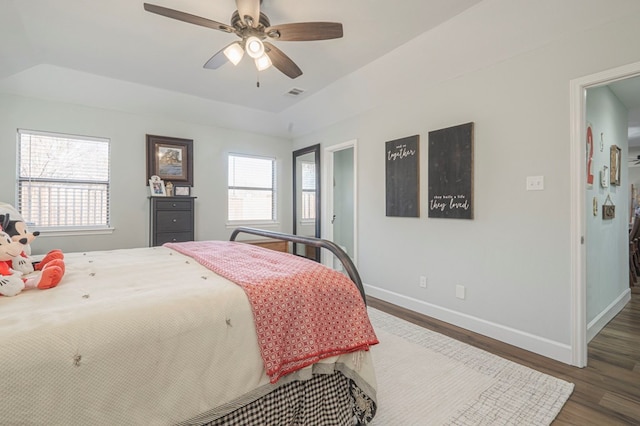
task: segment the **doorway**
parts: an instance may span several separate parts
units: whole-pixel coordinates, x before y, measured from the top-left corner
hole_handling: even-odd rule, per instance
[[[337,244],[347,253],[355,265],[357,265],[357,173],[356,169],[357,159],[356,140],[351,141],[325,148],[325,171],[323,175],[327,178],[322,187],[326,193],[324,197],[326,201],[323,215],[325,219],[324,238]],[[340,270],[342,265],[331,256],[328,256],[322,260],[325,265]]]
[[[570,81],[570,117],[571,154],[570,158],[571,182],[571,215],[572,219],[571,232],[571,338],[572,366],[585,367],[587,363],[587,246],[589,242],[587,231],[587,196],[587,165],[585,159],[585,141],[587,141],[587,106],[586,98],[587,90],[599,87],[640,75],[640,62]],[[620,298],[618,305],[624,306],[624,298]],[[626,161],[621,164],[626,166]],[[622,216],[627,213],[621,212]],[[615,307],[610,311],[615,311]]]

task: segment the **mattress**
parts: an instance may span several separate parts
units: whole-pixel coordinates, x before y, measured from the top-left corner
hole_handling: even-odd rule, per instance
[[[3,424],[64,425],[84,424],[99,425],[171,425],[197,418],[196,422],[218,418],[291,382],[310,379],[313,373],[326,374],[337,371],[350,379],[370,400],[375,401],[375,375],[369,351],[361,351],[328,358],[289,375],[272,384],[265,372],[258,345],[251,307],[243,289],[184,255],[165,247],[142,248],[65,254],[66,273],[59,286],[48,290],[28,290],[14,297],[0,297],[0,360],[0,418]]]

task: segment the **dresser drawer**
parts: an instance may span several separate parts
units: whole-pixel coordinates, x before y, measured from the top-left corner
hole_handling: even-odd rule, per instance
[[[192,216],[190,211],[170,211],[158,210],[156,213],[156,217],[157,231],[167,232],[186,231],[191,231],[192,225]]]
[[[265,248],[277,251],[284,252],[288,252],[289,243],[283,240],[269,239],[261,239],[257,240],[251,240],[239,241],[241,242],[259,246]]]
[[[191,210],[192,202],[189,200],[157,200],[155,204],[156,204],[156,210]]]
[[[157,233],[155,237],[155,243],[154,245],[158,246],[168,242],[180,242],[193,241],[193,232],[163,232],[161,233]]]

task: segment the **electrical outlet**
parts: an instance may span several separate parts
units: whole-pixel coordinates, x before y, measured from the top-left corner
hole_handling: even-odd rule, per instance
[[[465,299],[465,287],[462,285],[456,285],[456,297],[460,299]]]
[[[544,190],[544,176],[527,176],[526,181],[526,189],[527,191],[536,190]]]
[[[422,288],[426,288],[427,286],[427,277],[425,276],[420,276],[419,285]]]

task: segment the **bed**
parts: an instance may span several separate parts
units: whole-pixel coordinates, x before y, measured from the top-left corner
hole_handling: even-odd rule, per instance
[[[169,244],[165,246],[65,254],[66,272],[61,284],[50,290],[30,290],[13,297],[0,297],[0,418],[2,424],[39,425],[275,425],[329,424],[334,425],[367,424],[376,415],[376,380],[369,347],[378,342],[368,320],[361,280],[346,254],[329,241],[239,227],[230,238],[234,241],[240,232],[314,245],[330,250],[346,265],[348,287],[331,272],[318,271],[319,263],[238,242],[200,242]],[[261,287],[250,281],[254,275],[264,276],[262,264],[281,264],[271,273],[270,290],[256,298],[251,289]],[[310,286],[298,275],[289,283],[282,270],[296,271],[300,261],[313,266],[309,276],[320,277]],[[213,263],[216,258],[224,258],[231,271]],[[319,328],[318,315],[330,321]],[[308,297],[315,299],[308,305],[301,300]],[[226,277],[241,280],[236,284]]]

